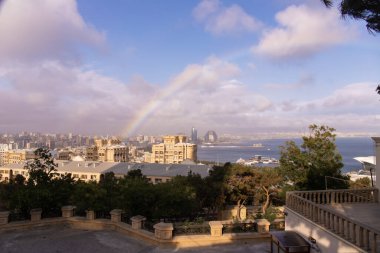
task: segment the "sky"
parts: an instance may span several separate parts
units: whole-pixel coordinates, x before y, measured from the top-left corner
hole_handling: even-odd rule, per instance
[[[48,133],[69,132],[84,134],[108,134],[125,136],[190,133],[192,127],[197,128],[200,136],[212,128],[219,134],[252,135],[260,133],[304,132],[312,123],[333,127],[340,133],[380,134],[380,96],[374,91],[380,80],[380,35],[371,35],[366,29],[364,22],[341,18],[336,5],[329,10],[318,0],[188,0],[184,1],[172,0],[159,1],[149,0],[2,0],[0,9],[0,132],[36,131]]]

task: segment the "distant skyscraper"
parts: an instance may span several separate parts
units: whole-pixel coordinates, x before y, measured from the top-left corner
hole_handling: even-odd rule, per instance
[[[215,131],[211,130],[209,130],[206,134],[204,138],[205,140],[205,142],[209,142],[212,143],[217,141],[217,135]]]
[[[197,143],[198,138],[197,135],[197,130],[193,127],[192,126],[191,139],[192,143]]]

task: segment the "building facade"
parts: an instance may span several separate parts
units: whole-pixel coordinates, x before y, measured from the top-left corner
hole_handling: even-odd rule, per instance
[[[195,161],[197,160],[197,145],[192,143],[187,143],[187,137],[183,135],[174,135],[172,136],[164,136],[163,143],[157,144],[152,145],[152,153],[146,156],[145,162],[167,164],[176,164],[181,163],[186,160]],[[150,162],[148,158],[150,155]]]
[[[22,150],[9,150],[6,152],[5,153],[4,160],[4,164],[17,164],[22,163],[28,160],[31,160],[37,157],[35,156],[34,151],[35,150],[28,150],[24,149]]]
[[[91,161],[112,162],[127,162],[129,157],[129,149],[126,145],[121,145],[121,141],[117,139],[95,139],[95,145],[90,147],[86,147],[85,156],[87,161]]]

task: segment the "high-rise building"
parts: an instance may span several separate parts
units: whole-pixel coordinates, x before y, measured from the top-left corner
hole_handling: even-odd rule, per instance
[[[164,142],[159,144],[154,144],[152,147],[152,154],[146,156],[145,162],[158,163],[168,164],[177,163],[181,163],[186,160],[197,161],[197,145],[192,143],[187,143],[187,137],[183,135],[176,135],[174,136],[164,136]],[[147,158],[150,156],[150,160]]]
[[[204,138],[205,142],[207,142],[211,143],[216,142],[218,138],[216,132],[212,130],[209,130],[206,134]]]
[[[198,130],[193,127],[192,128],[191,135],[191,142],[195,144],[196,144],[198,140],[197,131]]]

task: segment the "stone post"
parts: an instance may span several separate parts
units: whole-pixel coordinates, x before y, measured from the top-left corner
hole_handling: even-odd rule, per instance
[[[73,206],[63,206],[61,209],[62,213],[62,217],[65,218],[69,218],[74,216],[74,209],[77,207]]]
[[[135,229],[141,229],[143,224],[143,222],[147,219],[143,216],[139,215],[135,216],[134,216],[130,218],[130,219],[132,223],[132,228]]]
[[[380,178],[380,137],[372,137],[375,143],[376,150],[375,151],[376,159],[375,176],[376,174],[375,178]],[[379,191],[380,189],[380,181],[378,180],[376,180],[376,184],[375,186]],[[375,196],[378,198],[374,200],[377,202],[379,202],[379,196]]]
[[[112,209],[110,213],[111,217],[111,221],[114,222],[121,222],[121,218],[122,210],[120,209],[113,209],[113,211]]]
[[[220,236],[222,236],[222,233],[223,225],[221,221],[211,221],[209,222],[210,228],[211,236],[215,237]]]
[[[95,218],[95,212],[92,210],[86,210],[86,219],[90,220],[94,220]]]
[[[240,209],[240,220],[246,220],[247,216],[247,208],[243,205]]]
[[[8,224],[9,216],[9,211],[0,211],[0,225],[3,225]]]
[[[31,217],[31,221],[33,222],[36,221],[40,221],[41,219],[42,210],[41,208],[37,208],[35,209],[31,209],[30,213]]]
[[[155,236],[157,239],[161,239],[168,240],[172,239],[173,235],[173,224],[171,223],[167,223],[161,222],[159,223],[154,225],[155,232]]]
[[[259,233],[268,233],[269,231],[270,222],[268,220],[264,219],[258,219],[257,221],[256,219],[257,229]]]

